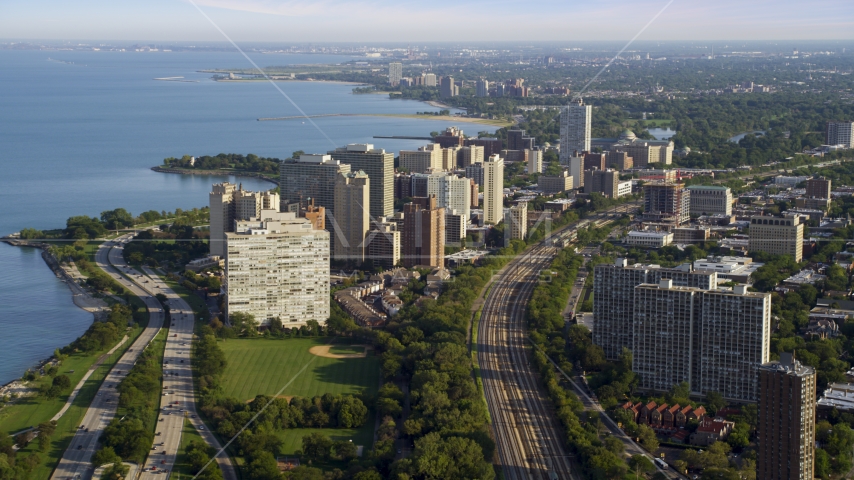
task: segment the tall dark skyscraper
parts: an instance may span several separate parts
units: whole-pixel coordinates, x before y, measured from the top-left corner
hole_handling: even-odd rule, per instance
[[[757,470],[757,478],[764,480],[801,480],[814,479],[816,379],[815,370],[798,362],[792,353],[781,353],[780,361],[765,363],[759,369],[759,386],[760,392],[758,417],[758,432],[759,440]]]

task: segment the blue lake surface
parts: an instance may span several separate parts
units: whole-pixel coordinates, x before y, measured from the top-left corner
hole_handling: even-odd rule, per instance
[[[284,158],[297,150],[321,153],[348,143],[369,143],[393,152],[419,147],[424,141],[373,139],[373,135],[426,136],[456,122],[365,116],[326,117],[313,119],[323,134],[307,120],[257,121],[261,117],[297,116],[301,113],[268,82],[215,82],[200,69],[248,67],[246,60],[237,53],[17,51],[0,51],[0,209],[0,236],[28,227],[44,229],[64,227],[66,218],[76,215],[98,216],[101,211],[121,207],[137,214],[146,210],[171,210],[205,206],[210,185],[228,177],[188,176],[156,173],[149,169],[171,155],[214,155],[222,152],[247,153]],[[72,304],[70,292],[45,265],[37,251],[0,244],[0,373],[0,384],[21,376],[25,370],[80,335],[91,324],[92,316]],[[420,101],[390,100],[386,95],[352,95],[352,85],[315,82],[278,82],[279,87],[307,114],[350,113],[410,113],[439,110]],[[320,55],[253,55],[258,65],[340,63],[351,57]],[[232,179],[253,190],[266,189],[273,185],[260,179]],[[491,126],[458,123],[469,135],[497,129]],[[200,81],[196,83],[157,81],[153,78],[176,77]]]

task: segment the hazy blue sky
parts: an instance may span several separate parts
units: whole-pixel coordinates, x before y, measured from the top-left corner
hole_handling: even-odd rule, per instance
[[[621,40],[631,38],[666,4],[668,0],[541,0],[537,1],[479,0],[433,1],[387,0],[196,0],[209,16],[237,41],[366,41],[530,40],[534,41]],[[218,41],[223,39],[187,0],[0,0],[0,39],[91,39],[165,41]],[[854,0],[675,0],[639,39],[649,40],[854,39]]]

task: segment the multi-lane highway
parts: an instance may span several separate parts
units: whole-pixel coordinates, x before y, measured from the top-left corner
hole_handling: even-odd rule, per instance
[[[83,422],[53,475],[52,479],[89,479],[92,475],[91,457],[97,448],[99,436],[115,415],[118,400],[115,389],[130,369],[143,349],[156,335],[162,326],[170,328],[164,356],[161,410],[151,451],[139,478],[164,478],[161,473],[172,472],[179,448],[184,419],[189,419],[207,443],[220,451],[220,443],[198,418],[195,408],[195,395],[192,377],[190,354],[193,337],[194,317],[191,307],[151,271],[139,272],[127,266],[122,254],[122,247],[132,236],[127,235],[101,245],[96,255],[96,264],[125,287],[144,301],[151,315],[149,325],[109,374],[85,416]],[[236,480],[236,473],[228,457],[223,454],[216,458],[226,480]],[[158,293],[165,294],[172,322],[164,326],[164,313],[159,302],[154,296]]]
[[[141,273],[127,265],[122,254],[122,245],[131,239],[127,238],[110,252],[110,263],[121,270],[143,288],[148,295],[154,296],[159,293],[165,295],[171,321],[163,359],[163,374],[161,407],[152,448],[140,474],[140,479],[162,478],[162,472],[172,472],[179,451],[184,420],[188,419],[209,445],[220,451],[221,445],[214,435],[208,430],[198,417],[195,407],[196,401],[191,366],[191,352],[195,319],[192,309],[188,303],[176,293],[152,271],[146,268]],[[236,480],[236,474],[228,456],[224,454],[216,458],[226,480]]]
[[[535,479],[581,478],[573,469],[569,453],[566,449],[562,431],[550,402],[537,383],[537,375],[528,360],[525,309],[542,271],[548,267],[559,250],[548,241],[535,246],[512,261],[492,286],[483,306],[478,333],[478,359],[497,445],[498,460],[506,479]],[[596,214],[584,223],[599,226],[607,223],[611,214],[628,213],[633,205],[624,205],[611,212]],[[576,225],[555,234],[570,238]]]
[[[99,267],[144,301],[150,313],[149,324],[133,344],[119,360],[108,374],[89,407],[76,433],[51,478],[64,480],[79,478],[85,480],[91,478],[93,471],[91,459],[97,447],[99,439],[104,429],[115,416],[118,403],[116,387],[127,374],[145,347],[156,335],[163,323],[164,316],[159,302],[148,295],[141,289],[120,275],[117,269],[109,265],[107,254],[118,241],[104,242],[96,253],[96,261]]]
[[[192,308],[152,271],[145,269],[143,277],[149,280],[150,290],[166,295],[172,320],[164,357],[164,376],[161,408],[153,446],[140,479],[148,479],[161,478],[157,472],[164,469],[171,471],[180,447],[181,433],[185,417],[197,429],[205,441],[219,452],[222,446],[198,417],[195,407],[196,402],[191,367],[191,346],[193,337],[194,319]],[[236,473],[228,457],[224,453],[216,458],[226,480],[236,480]]]

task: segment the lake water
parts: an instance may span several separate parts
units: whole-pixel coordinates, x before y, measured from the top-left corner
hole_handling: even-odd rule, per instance
[[[647,131],[657,140],[667,140],[676,134],[676,131],[668,127],[666,128],[651,128]]]
[[[729,138],[728,141],[733,143],[737,143],[748,134],[753,134],[757,136],[761,136],[765,135],[765,131],[755,131],[751,132],[744,132]]]
[[[389,151],[417,148],[424,141],[373,139],[373,135],[427,136],[456,122],[367,116],[314,118],[325,137],[306,120],[258,122],[256,118],[300,115],[298,110],[267,82],[213,82],[200,69],[246,67],[248,62],[237,53],[0,51],[0,164],[4,170],[0,179],[0,234],[4,235],[28,227],[44,229],[63,227],[68,217],[82,214],[96,216],[104,210],[122,207],[136,214],[146,210],[170,210],[205,206],[211,183],[229,178],[161,174],[149,170],[168,156],[217,154],[223,152],[249,153],[284,158],[294,151],[323,152],[348,143],[372,143]],[[80,335],[92,321],[91,315],[73,306],[68,288],[54,277],[35,250],[0,245],[0,384],[19,377],[25,370]],[[351,85],[314,82],[279,82],[279,86],[309,115],[331,113],[410,113],[439,110],[419,101],[391,100],[385,95],[351,95]],[[258,55],[254,59],[260,66],[342,62],[350,57],[319,55]],[[470,135],[496,129],[492,126],[456,123]],[[239,179],[247,189],[267,189],[273,185],[262,180]],[[200,81],[196,83],[157,81],[152,79],[179,76]]]

